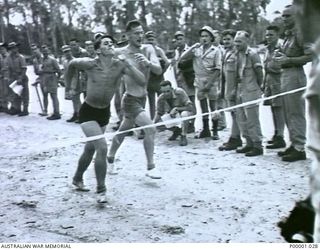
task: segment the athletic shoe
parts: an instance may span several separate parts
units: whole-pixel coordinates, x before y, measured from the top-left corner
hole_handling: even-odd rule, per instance
[[[146,176],[152,179],[160,179],[162,178],[160,172],[159,174],[158,168],[154,168],[152,169],[147,171]]]
[[[115,164],[112,163],[108,165],[107,169],[107,173],[110,175],[117,175],[118,174],[116,170],[115,169]]]
[[[102,192],[101,192],[97,194],[97,203],[102,204],[107,203],[107,200],[106,191]]]
[[[75,186],[77,191],[81,191],[86,192],[91,191],[87,188],[86,188],[82,180],[80,181],[78,181],[74,179],[73,180],[72,184]]]

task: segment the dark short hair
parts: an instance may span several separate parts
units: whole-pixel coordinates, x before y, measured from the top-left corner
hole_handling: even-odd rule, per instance
[[[94,45],[94,49],[96,50],[100,48],[102,39],[105,38],[109,38],[113,41],[114,45],[116,42],[112,36],[110,35],[103,35],[99,37],[99,38],[95,40]]]
[[[280,28],[278,26],[274,25],[270,25],[268,26],[267,26],[266,30],[272,30],[278,33],[280,30]]]
[[[165,80],[160,83],[160,87],[163,87],[168,86],[172,87],[172,85],[170,81],[166,80]]]
[[[126,32],[130,31],[134,28],[141,26],[142,26],[141,22],[137,20],[133,20],[129,21],[126,25]]]
[[[236,33],[237,32],[233,29],[227,29],[223,31],[222,32],[222,37],[229,35],[233,37],[235,37]]]

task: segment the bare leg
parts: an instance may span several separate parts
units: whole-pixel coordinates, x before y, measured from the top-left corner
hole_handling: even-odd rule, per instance
[[[113,138],[109,153],[108,154],[108,158],[114,158],[117,151],[121,145],[126,135],[127,134],[118,134],[113,137]],[[134,121],[124,117],[121,123],[118,131],[120,132],[123,131],[133,128],[134,124]]]
[[[80,158],[78,168],[75,177],[78,181],[91,163],[94,152],[96,152],[95,165],[95,170],[97,182],[97,191],[98,193],[106,191],[105,182],[106,172],[107,164],[106,166],[107,144],[105,138],[103,138],[96,140],[92,141],[86,144],[84,152]],[[103,135],[104,131],[105,131],[105,127],[100,127],[97,122],[93,121],[89,121],[81,124],[81,128],[87,137],[99,135]]]
[[[144,129],[145,133],[144,141],[143,142],[148,164],[148,169],[154,168],[154,156],[153,158],[154,150],[154,141],[156,130],[155,128],[146,128],[148,129]],[[142,112],[136,117],[135,122],[138,126],[143,126],[153,124],[152,120],[148,117],[145,111],[143,112]]]

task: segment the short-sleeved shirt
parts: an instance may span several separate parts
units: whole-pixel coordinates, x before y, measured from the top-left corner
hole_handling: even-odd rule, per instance
[[[250,48],[246,48],[248,49],[243,53],[242,52],[238,53],[238,63],[237,72],[239,80],[239,83],[243,83],[247,85],[254,85],[258,86],[257,77],[255,72],[255,68],[262,67],[260,56]]]
[[[285,35],[284,42],[281,48],[281,51],[288,57],[299,57],[305,55],[310,55],[312,54],[311,49],[311,45],[309,44],[304,44],[302,36],[295,28],[288,30],[285,31]],[[303,64],[294,64],[290,63],[288,64],[284,64],[283,63],[282,68],[286,68],[303,66]]]
[[[34,73],[38,75],[39,75],[40,66],[42,65],[42,61],[43,61],[41,56],[39,57],[35,56],[34,58],[33,56],[32,63],[33,61]]]
[[[185,46],[181,49],[176,49],[175,52],[175,59],[177,63],[175,64],[173,68],[178,87],[180,87],[185,90],[189,97],[190,96],[194,96],[195,94],[195,90],[193,85],[194,83],[194,76],[195,78],[192,62],[185,65],[185,67],[181,68],[178,65],[178,61],[180,58],[182,53],[186,51],[189,47],[186,43]]]
[[[208,48],[204,53],[204,49],[203,46],[199,46],[201,47],[195,49],[194,51],[194,55],[193,66],[195,72],[196,78],[199,77],[205,77],[212,74],[214,70],[221,70],[221,53],[219,49],[212,45],[210,48]]]
[[[247,48],[247,50],[243,52],[237,52],[237,96],[241,98],[242,102],[250,101],[259,98],[261,95],[261,89],[258,84],[258,80],[256,72],[256,68],[262,67],[261,61],[260,57],[257,52],[253,51],[251,48]]]
[[[275,57],[275,53],[277,50],[281,50],[281,45],[280,41],[278,41],[275,46],[269,45],[266,47],[266,51],[264,57],[264,68],[266,73],[269,74],[280,74],[281,72],[281,67],[279,63],[275,62],[274,57]]]
[[[237,74],[236,76],[237,67],[236,62],[237,64],[237,58],[235,54],[235,50],[233,49],[229,49],[231,50],[225,50],[222,57],[222,77],[224,82],[225,92],[225,96],[227,100],[234,99],[237,86],[237,80],[236,82]]]
[[[208,48],[204,53],[203,46],[198,47],[194,50],[193,67],[194,68],[195,76],[194,86],[199,88],[203,88],[207,83],[211,83],[213,87],[214,86],[215,86],[219,85],[220,77],[215,77],[214,71],[217,70],[221,70],[221,53],[219,49],[212,45],[210,48]]]
[[[8,76],[11,82],[18,79],[21,75],[24,69],[28,68],[27,67],[26,61],[24,56],[18,53],[19,54],[10,54],[5,60],[5,65],[6,69],[8,72]]]
[[[57,92],[58,84],[58,80],[57,73],[61,74],[60,73],[60,70],[58,62],[56,59],[50,56],[46,58],[43,58],[42,67],[42,72],[41,79],[42,85],[46,87],[48,93],[55,93]]]
[[[157,113],[161,116],[171,111],[173,108],[178,107],[187,107],[187,111],[193,112],[193,105],[191,101],[185,91],[181,88],[177,88],[173,90],[173,94],[172,98],[168,99],[162,93],[159,97],[157,103]]]

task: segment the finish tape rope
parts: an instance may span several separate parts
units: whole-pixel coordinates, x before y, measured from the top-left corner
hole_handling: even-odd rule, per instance
[[[269,100],[275,99],[275,98],[287,95],[292,94],[306,90],[307,87],[303,87],[288,91],[278,94],[272,96],[264,97],[243,103],[232,106],[214,111],[205,113],[198,114],[186,117],[178,118],[161,122],[151,124],[130,129],[124,131],[108,132],[101,135],[87,137],[76,139],[70,139],[61,141],[57,141],[57,142],[53,144],[51,143],[47,148],[42,145],[38,150],[34,150],[25,154],[24,155],[37,154],[48,151],[52,149],[71,146],[80,143],[84,143],[104,138],[108,135],[112,134],[117,135],[123,134],[149,128],[152,128],[165,125],[174,124],[204,116],[217,114],[223,112],[227,111],[231,111],[235,109],[242,108],[247,106],[256,105],[264,101]],[[7,154],[5,158],[12,157],[19,157],[15,154],[11,156]]]

